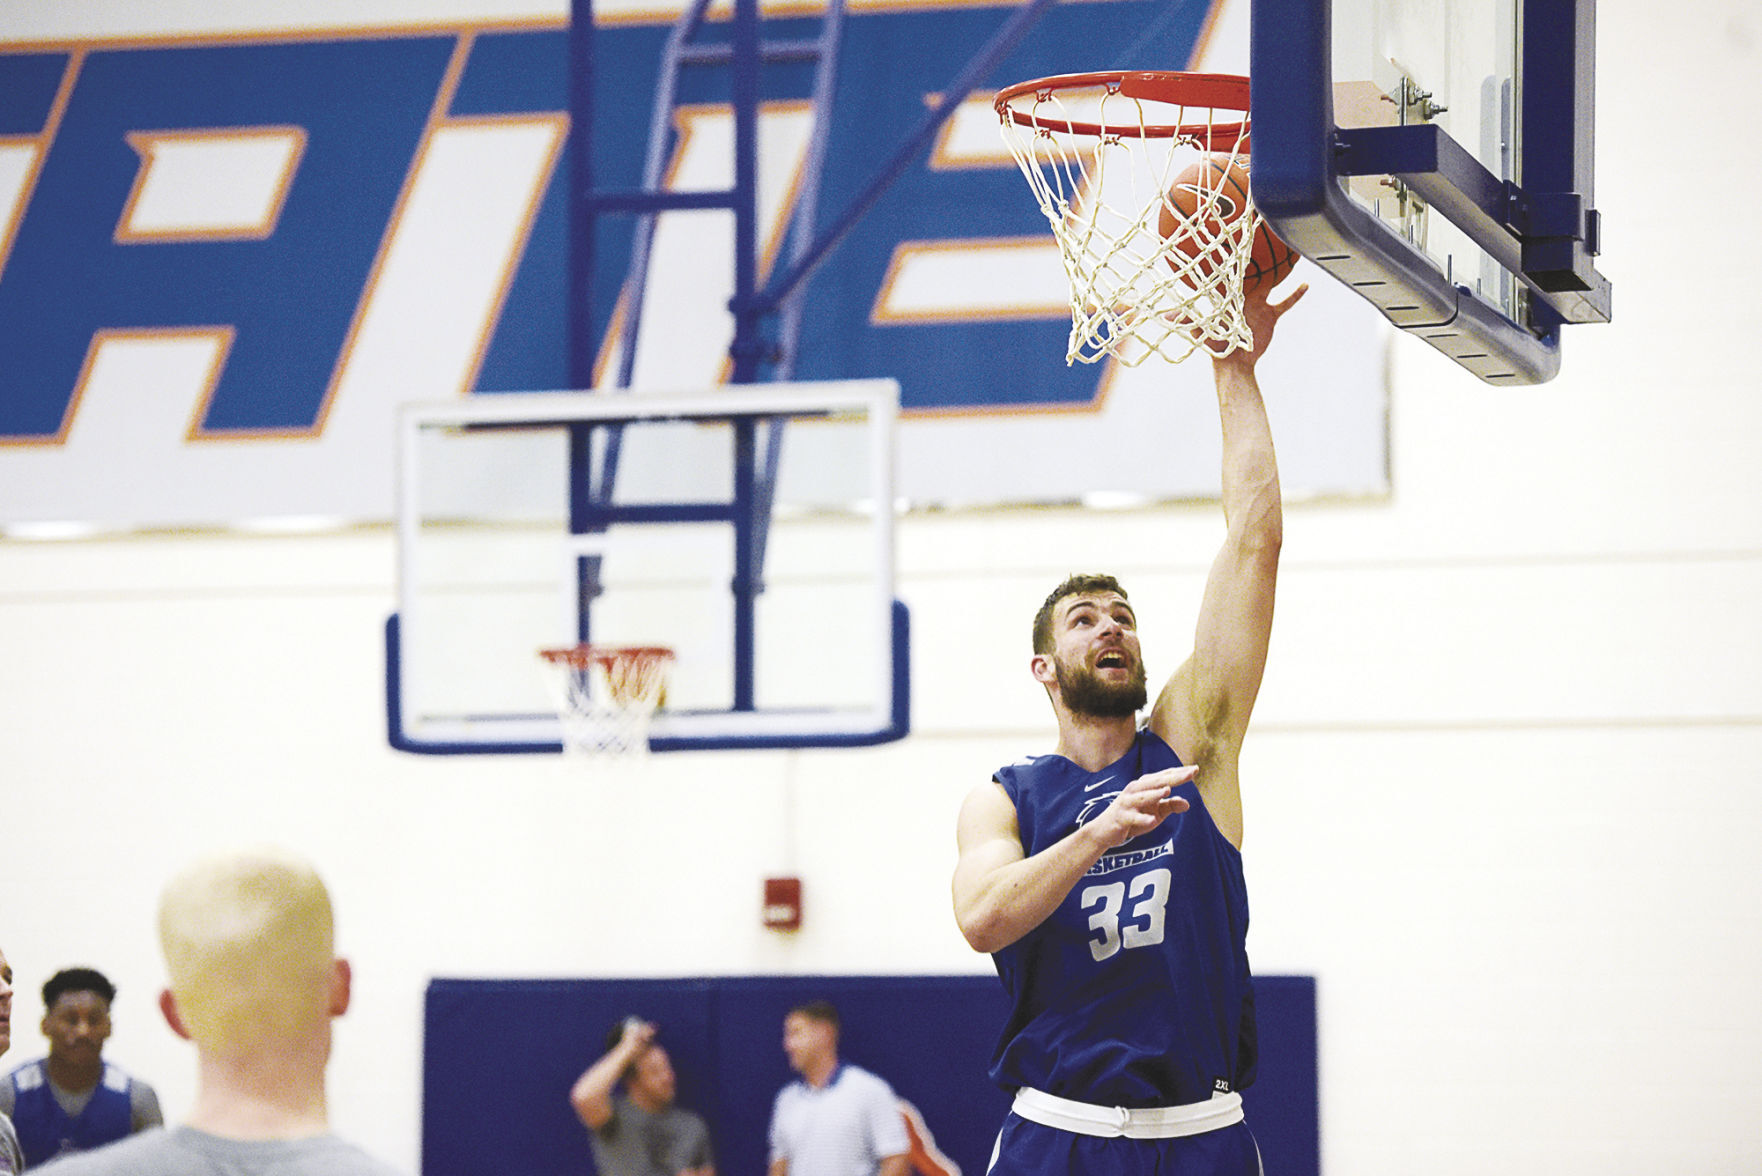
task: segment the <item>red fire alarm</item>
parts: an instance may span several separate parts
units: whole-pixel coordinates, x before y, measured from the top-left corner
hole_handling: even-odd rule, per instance
[[[796,876],[764,879],[763,924],[766,928],[778,930],[795,930],[800,928],[802,919],[802,882]]]

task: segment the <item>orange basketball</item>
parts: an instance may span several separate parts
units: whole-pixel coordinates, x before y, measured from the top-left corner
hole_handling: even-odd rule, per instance
[[[1175,179],[1159,212],[1158,233],[1167,240],[1185,226],[1202,223],[1199,233],[1183,232],[1171,243],[1175,249],[1195,261],[1192,270],[1180,275],[1186,283],[1198,288],[1192,277],[1193,272],[1206,279],[1227,262],[1227,248],[1217,239],[1225,227],[1243,216],[1249,207],[1249,175],[1241,160],[1208,154],[1188,167]],[[1297,255],[1262,222],[1257,227],[1243,281],[1244,295],[1263,285],[1274,286],[1294,270]],[[1171,267],[1180,269],[1171,258]]]

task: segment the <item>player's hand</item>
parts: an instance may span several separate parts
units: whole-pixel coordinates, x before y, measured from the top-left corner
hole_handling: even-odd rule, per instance
[[[646,1049],[655,1039],[658,1026],[633,1016],[626,1019],[623,1031],[618,1043],[619,1047],[628,1048],[634,1054]]]
[[[1218,355],[1218,346],[1209,344],[1213,353],[1215,362],[1243,364],[1251,368],[1266,351],[1271,341],[1278,320],[1302,298],[1309,288],[1308,283],[1302,283],[1288,295],[1276,303],[1270,301],[1270,287],[1264,286],[1244,295],[1244,315],[1250,330],[1253,346],[1223,355]]]
[[[1176,786],[1191,781],[1199,770],[1195,765],[1158,771],[1137,778],[1121,791],[1093,825],[1108,848],[1115,848],[1154,829],[1170,816],[1190,808],[1188,800],[1170,794]]]

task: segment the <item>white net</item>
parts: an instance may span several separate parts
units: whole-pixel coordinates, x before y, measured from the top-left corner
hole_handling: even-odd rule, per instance
[[[1177,363],[1202,346],[1217,355],[1253,345],[1243,311],[1243,284],[1260,218],[1247,203],[1247,80],[1199,75],[1207,84],[1193,88],[1208,104],[1170,99],[1181,92],[1177,75],[1111,74],[1049,79],[1005,90],[996,101],[1004,138],[1052,229],[1070,286],[1072,318],[1066,361],[1092,363],[1111,356],[1132,367],[1153,354]],[[1171,191],[1195,163],[1201,182],[1181,185],[1187,208],[1172,202]],[[1160,82],[1159,97],[1145,96],[1144,78]],[[1234,174],[1244,181],[1239,203],[1227,178]],[[1239,83],[1240,106],[1213,105],[1221,99],[1233,101],[1238,87],[1217,82]]]
[[[667,670],[674,656],[670,650],[650,647],[609,647],[586,645],[539,651],[548,671],[561,725],[565,753],[598,759],[637,758],[647,755],[650,723],[664,695]]]

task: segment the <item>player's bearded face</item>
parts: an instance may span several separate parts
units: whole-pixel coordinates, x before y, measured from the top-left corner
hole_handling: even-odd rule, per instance
[[[1131,663],[1129,673],[1123,676],[1116,672],[1105,676],[1085,661],[1058,656],[1053,660],[1061,698],[1072,712],[1103,718],[1130,717],[1143,707],[1147,700],[1146,674],[1142,662]]]

